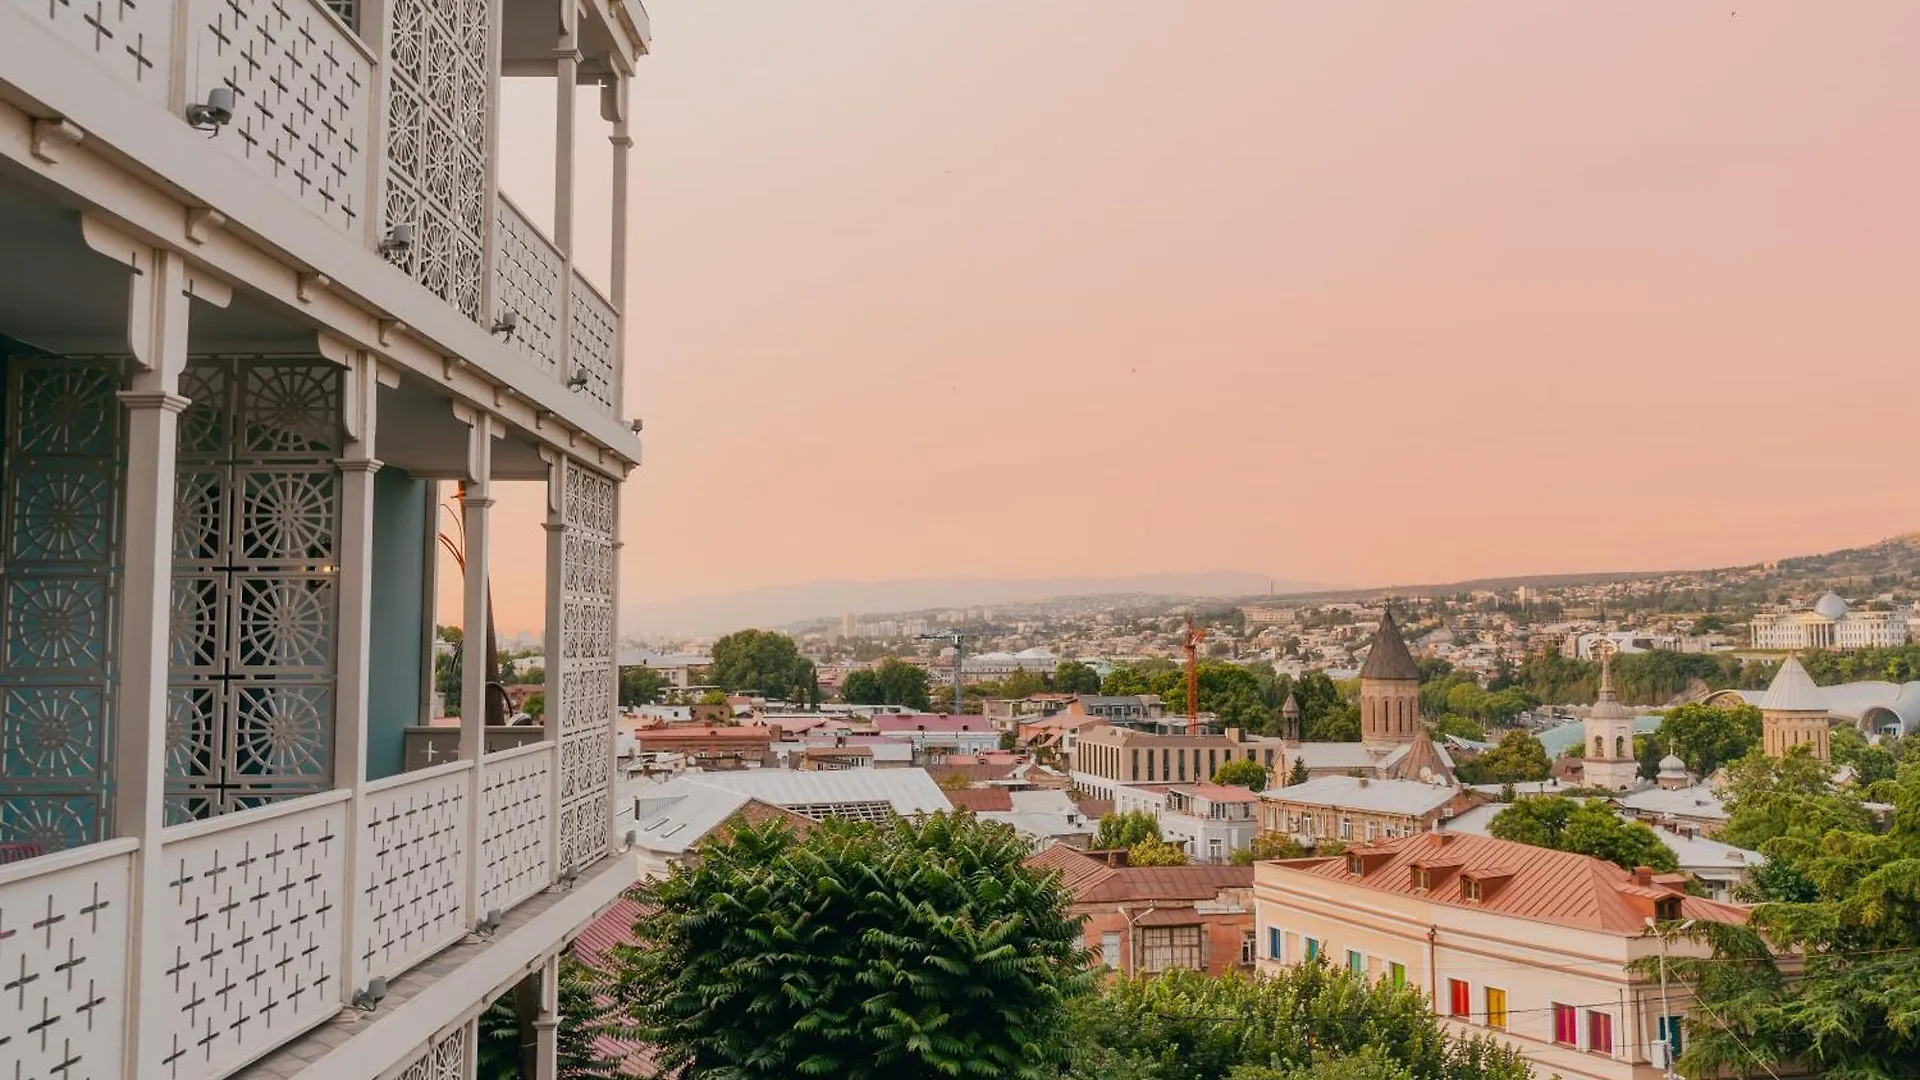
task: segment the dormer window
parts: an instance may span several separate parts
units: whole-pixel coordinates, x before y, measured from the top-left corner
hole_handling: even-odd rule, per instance
[[[1356,876],[1363,876],[1364,868],[1364,861],[1359,855],[1349,855],[1347,862],[1349,872]]]
[[[1477,903],[1482,900],[1482,883],[1476,878],[1462,878],[1462,885],[1463,896],[1468,902]]]
[[[1682,902],[1679,896],[1670,896],[1658,899],[1655,903],[1655,910],[1656,920],[1662,922],[1676,921],[1680,919]]]
[[[1412,871],[1413,887],[1417,890],[1428,890],[1431,886],[1430,871],[1424,867],[1414,867]]]

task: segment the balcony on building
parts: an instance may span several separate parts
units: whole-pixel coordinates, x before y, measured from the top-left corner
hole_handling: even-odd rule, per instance
[[[636,0],[589,0],[576,9],[474,0],[143,0],[115,5],[0,4],[0,227],[13,271],[0,282],[0,975],[0,1076],[201,1080],[238,1076],[473,1076],[477,1012],[532,976],[549,999],[556,953],[636,876],[618,850],[612,792],[619,485],[639,453],[621,409],[624,210],[600,281],[573,255],[573,143],[597,132],[612,141],[616,191],[625,191],[627,87],[649,31]],[[430,726],[436,593],[456,597],[465,627],[486,626],[491,545],[505,527],[543,537],[548,709],[543,725],[492,725],[474,708],[425,760],[408,758],[408,730]],[[498,103],[509,57],[528,55],[541,26],[558,122],[553,190],[528,192],[539,221],[500,189]],[[465,573],[447,579],[434,554],[451,516],[464,536]],[[494,497],[509,484],[540,492],[532,517],[502,523]],[[195,131],[188,108],[227,94],[232,114]],[[464,656],[466,701],[488,698],[483,663]]]

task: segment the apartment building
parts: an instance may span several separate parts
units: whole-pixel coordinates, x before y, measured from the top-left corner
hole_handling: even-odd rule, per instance
[[[1259,816],[1261,832],[1293,836],[1310,845],[1321,841],[1362,842],[1426,832],[1483,800],[1476,792],[1451,785],[1414,780],[1378,779],[1367,777],[1338,776],[1313,779],[1301,784],[1268,789],[1259,794]]]
[[[1270,771],[1286,768],[1286,741],[1276,737],[1248,735],[1236,727],[1216,735],[1161,735],[1105,724],[1080,729],[1069,773],[1075,788],[1103,799],[1113,799],[1118,786],[1134,784],[1209,782],[1220,765],[1232,760],[1256,760]]]
[[[1230,859],[1235,852],[1250,849],[1258,826],[1259,796],[1246,787],[1203,783],[1180,785],[1128,785],[1115,788],[1115,812],[1147,812],[1160,822],[1162,839],[1183,846],[1191,859],[1215,864]]]
[[[1064,844],[1053,844],[1027,860],[1030,865],[1062,874],[1062,886],[1074,897],[1069,914],[1081,920],[1085,945],[1109,971],[1125,974],[1153,974],[1179,969],[1204,971],[1215,976],[1253,968],[1256,950],[1252,894],[1253,868],[1231,866],[1111,867]]]
[[[1635,960],[1658,955],[1663,943],[1649,928],[1685,920],[1744,923],[1746,909],[1687,895],[1683,876],[1628,871],[1594,858],[1480,836],[1441,832],[1359,845],[1336,857],[1258,863],[1254,888],[1261,969],[1274,970],[1282,965],[1318,960],[1426,992],[1448,1027],[1459,1033],[1493,1034],[1521,1050],[1541,1074],[1581,1080],[1658,1080],[1659,1043],[1672,1031],[1676,1050],[1685,1048],[1684,1015],[1690,999],[1684,986],[1671,985],[1663,996],[1658,979],[1628,967]],[[1668,955],[1706,955],[1706,946],[1669,934]]]
[[[0,582],[6,598],[0,673],[0,964],[11,990],[0,1016],[0,1075],[111,1078],[474,1076],[476,1017],[500,994],[532,979],[546,1022],[557,1017],[556,956],[636,876],[632,860],[612,857],[620,484],[640,458],[640,439],[622,412],[629,87],[650,33],[638,0],[528,7],[528,0],[141,0],[108,5],[12,4],[0,8],[0,220],[11,271],[0,282]],[[489,753],[483,734],[505,721],[483,660],[497,485],[540,484],[534,516],[545,531],[545,725],[527,745]],[[431,721],[436,537],[461,532],[465,710],[453,758],[409,771],[402,733]],[[497,97],[504,73],[546,79],[556,106],[551,229],[542,229],[501,192]],[[611,142],[610,278],[591,282],[576,261],[575,147],[594,134]],[[599,113],[575,111],[579,86],[601,87]],[[538,1060],[552,1074],[554,1025],[542,1023]]]

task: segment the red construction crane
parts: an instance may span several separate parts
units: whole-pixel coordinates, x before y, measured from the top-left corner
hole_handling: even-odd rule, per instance
[[[1205,628],[1196,628],[1190,615],[1187,620],[1186,631],[1182,647],[1186,657],[1187,673],[1187,717],[1189,721],[1188,734],[1197,733],[1198,721],[1198,648],[1206,633]]]

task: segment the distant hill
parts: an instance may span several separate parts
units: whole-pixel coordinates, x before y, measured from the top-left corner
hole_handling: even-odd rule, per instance
[[[1268,593],[1295,593],[1328,588],[1323,584],[1282,581],[1238,570],[1111,577],[990,579],[951,578],[861,582],[825,580],[794,585],[765,587],[736,593],[643,604],[630,611],[629,627],[640,634],[713,634],[751,626],[772,627],[851,612],[870,615],[942,608],[1028,603],[1056,598],[1131,594],[1172,597],[1229,597]]]

